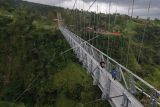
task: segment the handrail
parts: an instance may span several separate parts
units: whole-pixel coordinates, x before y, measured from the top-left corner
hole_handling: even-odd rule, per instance
[[[66,29],[64,30],[66,30],[72,34],[72,38],[75,39],[78,43],[80,42],[76,40],[81,40],[82,42],[79,46],[84,44],[82,43],[86,43],[89,47],[91,47],[96,51],[98,52],[111,61],[115,64],[117,65],[122,69],[130,74],[138,80],[145,84],[147,86],[152,89],[157,93],[159,94],[160,92],[156,89],[150,84],[138,76],[128,69],[119,63],[115,60],[104,53],[89,43],[83,39],[73,33]],[[152,96],[147,93],[143,92],[143,95],[144,93],[147,97],[151,97]],[[137,89],[140,91],[142,91],[140,88],[136,86],[136,90]],[[156,100],[157,104],[160,104],[159,101]]]
[[[112,58],[107,55],[103,52],[98,49],[89,43],[87,41],[86,43],[89,45],[94,49],[99,52],[113,62],[119,66],[124,70],[131,74],[132,75],[139,80],[145,84],[150,88],[153,89],[158,93],[160,92],[156,89],[154,88],[156,87],[154,87],[150,84],[144,80],[140,77],[135,74],[130,70],[125,67]],[[84,42],[86,41],[85,40],[81,38]],[[80,38],[80,37],[74,34],[76,36],[79,38]],[[70,32],[70,31],[69,30],[69,32]],[[71,31],[71,33],[72,33],[72,32]]]

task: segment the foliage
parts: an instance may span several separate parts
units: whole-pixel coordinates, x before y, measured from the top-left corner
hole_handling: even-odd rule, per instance
[[[80,64],[74,64],[78,62],[74,55],[71,51],[62,55],[61,53],[69,48],[69,46],[60,32],[58,28],[57,23],[52,19],[57,19],[56,14],[57,10],[62,11],[62,9],[60,8],[51,7],[17,0],[1,0],[0,3],[0,50],[0,90],[0,106],[7,107],[66,107],[76,107],[79,103],[87,101],[94,100],[95,96],[100,98],[100,91],[96,88],[92,88],[92,79],[87,75],[85,70],[80,67]],[[100,104],[95,107],[102,107]],[[107,104],[102,102],[101,102],[101,104]]]
[[[69,48],[69,46],[58,29],[57,22],[53,19],[57,19],[56,14],[57,11],[61,13],[66,26],[72,31],[86,40],[97,35],[97,32],[85,32],[85,26],[93,27],[95,31],[100,28],[106,32],[98,33],[99,37],[89,42],[113,58],[133,71],[158,88],[160,88],[158,81],[160,74],[160,23],[159,19],[152,20],[148,20],[132,18],[126,15],[114,14],[106,14],[89,12],[76,10],[72,11],[68,9],[59,8],[42,5],[16,0],[1,0],[0,4],[0,66],[0,106],[4,106],[29,107],[83,107],[105,107],[110,105],[105,101],[101,101],[94,102],[94,101],[100,98],[101,92],[96,86],[92,86],[92,80],[83,68],[81,68],[80,64],[71,51],[64,54],[59,54]],[[120,32],[121,36],[116,36],[112,34],[113,31]],[[22,94],[25,89],[29,89],[26,91]],[[110,27],[108,25],[110,20]],[[94,103],[87,103],[93,101]]]

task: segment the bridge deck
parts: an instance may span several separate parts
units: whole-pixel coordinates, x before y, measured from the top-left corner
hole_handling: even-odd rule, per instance
[[[93,84],[98,86],[102,92],[102,97],[103,99],[107,99],[111,104],[114,107],[143,107],[143,105],[131,94],[116,80],[114,80],[109,72],[110,70],[108,65],[110,64],[108,63],[105,68],[102,68],[99,63],[99,62],[103,57],[104,56],[95,51],[92,45],[90,45],[86,44],[84,40],[74,34],[65,28],[64,27],[60,27],[60,29],[66,39],[70,45],[73,49],[75,53],[79,59],[83,64],[84,67],[86,68],[93,78]]]

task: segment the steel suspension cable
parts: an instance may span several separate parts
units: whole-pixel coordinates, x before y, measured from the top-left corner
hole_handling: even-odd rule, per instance
[[[94,35],[93,33],[94,37],[96,33],[96,12],[95,10],[94,17]],[[93,46],[96,42],[97,41],[93,41]]]
[[[36,81],[41,74],[43,72],[39,72],[41,73],[37,73],[39,74],[34,78],[32,80],[28,85],[26,89],[15,98],[15,101],[17,101],[30,89],[31,89],[32,84]]]
[[[80,32],[80,36],[82,36],[82,24],[81,13],[82,11],[81,10],[79,11],[79,15],[80,19],[79,17],[80,21],[79,28]],[[81,2],[79,0],[79,8],[80,10],[81,8]]]
[[[111,4],[111,0],[109,0],[109,19],[108,28],[108,32],[110,32],[110,12]],[[107,48],[108,46],[107,53],[110,57],[111,55],[109,54],[110,42],[109,38],[110,39],[109,35],[108,34],[108,44]]]
[[[76,10],[74,10],[75,6],[76,6],[77,0],[75,0],[75,1],[71,10],[71,14],[73,17],[73,25],[69,27],[73,28],[72,29],[73,32],[74,30],[76,34],[76,27],[77,29],[76,24],[76,17],[75,19]]]
[[[106,20],[105,25],[106,35],[110,36],[108,35],[108,31],[107,26],[108,28],[107,23],[108,21],[107,16],[108,18],[107,13],[108,15],[107,10],[109,9],[106,8]],[[109,7],[108,6],[107,2],[109,2],[107,0],[106,1],[106,7]],[[104,47],[104,52],[105,50],[107,53],[108,55],[108,49],[106,50],[105,49]],[[105,41],[104,40],[104,42],[105,42]]]
[[[87,13],[89,11],[96,2],[98,0],[94,0],[87,10]],[[90,37],[90,30],[89,32],[89,39]],[[90,23],[89,25],[89,30],[90,28]],[[94,36],[93,35],[93,37],[94,37]],[[96,40],[97,40],[97,39],[96,38]]]
[[[118,0],[115,0],[116,4],[116,8],[114,21],[114,26],[116,24],[116,20],[118,11],[117,7],[119,3],[118,4]]]
[[[72,10],[75,8],[77,1],[78,0],[75,0],[74,5],[73,4]]]
[[[131,19],[133,16],[134,8],[135,0],[133,0],[132,4],[132,8]]]
[[[130,49],[130,46],[131,38],[129,34],[128,46],[127,49],[127,54],[126,67],[128,66],[129,59],[129,55],[130,51],[129,53]],[[134,9],[135,0],[133,0],[132,3],[132,9],[130,21],[133,17]],[[127,25],[129,21],[127,19]],[[128,10],[128,15],[129,13],[129,8]],[[129,7],[130,9],[130,6]]]
[[[145,24],[144,31],[143,29],[142,42],[142,46],[145,38],[146,31],[148,24],[148,18],[150,10],[151,4],[151,0],[149,0],[149,2],[147,14],[147,20]],[[138,61],[139,63],[139,59],[141,55],[142,47],[141,45],[139,50],[138,57]]]
[[[114,50],[116,50],[111,53],[113,53],[114,56],[114,52],[116,52],[117,49],[115,48],[117,48],[116,44],[117,46],[116,37],[113,36],[112,38],[114,39],[112,41],[112,45],[111,49]],[[115,0],[116,4],[115,16],[113,22],[113,26],[116,26],[116,19],[117,13],[118,9],[117,11],[118,0]],[[116,30],[115,32],[117,32]]]
[[[96,21],[96,37],[98,34],[98,18],[99,6],[97,1],[97,8]],[[97,46],[98,40],[96,39],[95,47],[97,48]]]
[[[87,35],[86,30],[86,13],[85,8],[83,12],[84,12],[83,16],[84,14],[84,38],[82,39],[86,40],[86,33]],[[83,5],[84,7],[84,4]]]
[[[90,10],[93,5],[94,5],[97,0],[94,0],[87,10],[88,12]]]
[[[87,30],[88,28],[88,34],[90,40],[90,31],[91,27],[90,26],[91,18],[90,14],[92,13],[86,12],[89,14],[88,17],[88,25]],[[89,41],[89,43],[90,43],[90,42]]]
[[[78,11],[77,7],[77,3],[76,1],[75,8],[75,18],[76,26],[75,24],[76,28],[76,31],[75,31],[78,36],[78,21],[79,23],[78,18]]]

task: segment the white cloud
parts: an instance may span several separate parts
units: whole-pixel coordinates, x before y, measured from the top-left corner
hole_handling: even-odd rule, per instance
[[[118,14],[119,13],[124,14],[128,14],[128,10],[129,6],[131,7],[132,1],[133,0],[111,0],[111,4],[110,13],[115,13],[117,9]],[[73,5],[75,1],[76,0],[25,0],[28,1],[38,3],[50,5],[59,6],[72,9]],[[145,18],[147,17],[147,10],[149,2],[149,0],[135,0],[134,11],[133,15],[135,16],[139,16]],[[97,3],[98,5],[98,12],[107,13],[109,12],[109,8],[108,4],[110,0],[97,0],[98,2],[98,3],[96,2],[90,10],[96,12],[97,10]],[[155,18],[159,18],[160,16],[160,0],[151,0],[151,6],[150,10],[149,17]],[[93,1],[94,0],[77,0],[76,8],[81,9],[87,10]],[[130,12],[129,16],[131,13],[131,8],[130,7]]]

